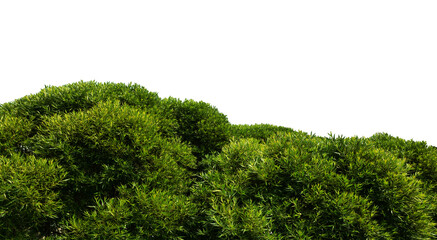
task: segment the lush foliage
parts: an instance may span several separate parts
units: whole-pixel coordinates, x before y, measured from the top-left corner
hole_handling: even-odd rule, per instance
[[[392,154],[376,147],[368,139],[333,137],[328,139],[320,138],[300,132],[279,133],[270,138],[264,143],[254,139],[243,139],[231,142],[218,155],[205,159],[211,169],[203,174],[195,189],[195,196],[200,201],[206,202],[205,217],[207,224],[207,234],[216,238],[267,239],[418,239],[432,238],[435,228],[431,215],[435,210],[435,203],[428,202],[423,190],[423,183],[414,176],[408,174],[411,168],[401,159],[397,158]]]
[[[164,99],[140,86],[133,84],[96,83],[92,81],[75,83],[59,87],[48,86],[38,93],[0,105],[0,239],[433,239],[437,237],[437,149],[422,142],[401,139],[380,132],[369,138],[331,136],[327,138],[268,124],[246,125],[230,125],[226,116],[207,103],[170,98]]]
[[[184,141],[190,143],[193,150],[193,153],[199,160],[208,154],[219,151],[228,142],[230,125],[225,115],[221,113],[215,108],[206,103],[189,100],[182,101],[174,98],[166,98],[163,102],[160,114],[171,119],[176,119],[178,126],[176,132]]]
[[[245,138],[254,138],[260,140],[265,141],[270,137],[278,132],[293,132],[293,129],[288,128],[280,126],[278,126],[267,124],[256,124],[252,125],[232,125],[231,128],[231,135],[236,138],[238,139]]]
[[[0,156],[0,235],[2,239],[16,237],[31,239],[35,238],[43,231],[50,232],[52,227],[61,219],[60,215],[65,205],[60,199],[59,194],[59,190],[67,181],[65,170],[55,162],[41,158],[36,158],[33,156],[26,157],[14,154],[10,157]]]
[[[188,190],[190,174],[186,168],[196,168],[196,163],[189,147],[176,138],[163,137],[160,131],[162,122],[155,116],[129,106],[124,106],[117,102],[103,102],[88,110],[73,112],[61,115],[58,114],[43,118],[42,124],[37,135],[30,139],[28,145],[36,156],[54,159],[66,168],[71,178],[65,191],[65,201],[69,201],[69,206],[77,205],[79,209],[90,204],[97,192],[100,197],[113,197],[117,195],[116,187],[127,183],[147,183],[152,189],[158,187],[183,192]]]

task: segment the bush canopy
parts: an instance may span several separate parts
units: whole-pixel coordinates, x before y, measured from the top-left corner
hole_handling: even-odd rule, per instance
[[[225,115],[209,103],[161,97],[137,84],[81,82],[60,86],[47,86],[38,93],[0,105],[0,239],[7,239],[394,239],[437,239],[437,148],[422,142],[406,140],[379,132],[368,138],[336,136],[322,137],[284,127],[267,124],[235,125],[230,123]]]

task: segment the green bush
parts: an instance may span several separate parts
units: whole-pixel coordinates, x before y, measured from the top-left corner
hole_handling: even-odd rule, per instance
[[[88,109],[100,102],[111,100],[118,100],[123,104],[144,108],[150,108],[160,103],[160,99],[156,93],[150,92],[140,85],[134,84],[98,83],[94,81],[85,82],[80,80],[80,82],[64,85],[60,87],[52,86],[47,86],[39,92],[35,94],[29,95],[11,102],[2,104],[0,108],[0,115],[7,113],[17,117],[24,117],[28,119],[38,121],[43,116],[66,113],[75,111]]]
[[[193,237],[196,223],[194,219],[197,212],[197,208],[187,196],[166,190],[158,189],[151,189],[147,186],[142,185],[129,188],[120,189],[124,197],[131,199],[133,217],[132,218],[132,231],[142,239],[183,239],[189,237]]]
[[[57,219],[61,219],[61,214],[64,206],[62,202],[59,198],[59,188],[65,184],[66,180],[66,173],[62,167],[52,161],[44,159],[37,159],[33,156],[25,157],[14,153],[10,158],[6,157],[0,156],[0,237],[3,239],[15,237],[21,237],[25,239],[35,239],[38,235],[47,234],[55,230]]]
[[[83,218],[78,218],[75,214],[62,225],[62,235],[58,238],[63,239],[77,240],[88,239],[132,239],[128,228],[130,224],[129,221],[132,215],[130,205],[128,201],[124,199],[114,198],[109,199],[96,199],[95,205],[93,206],[94,210],[85,211]]]
[[[183,141],[189,143],[193,149],[193,153],[199,160],[208,154],[219,151],[229,140],[229,130],[230,124],[226,116],[218,111],[216,108],[204,102],[197,102],[193,100],[188,100],[182,101],[171,97],[164,100],[162,104],[162,114],[168,116],[168,118],[176,120],[178,124],[177,135],[181,137]]]
[[[93,201],[93,197],[97,192],[100,197],[116,197],[116,189],[119,185],[135,182],[149,184],[151,188],[158,187],[183,191],[187,191],[189,184],[190,173],[186,169],[196,167],[190,148],[176,139],[163,137],[160,132],[161,123],[158,117],[129,106],[123,105],[118,101],[113,102],[103,102],[88,110],[44,117],[37,136],[31,139],[30,146],[36,156],[56,159],[69,173],[71,180],[64,192],[64,200],[69,202],[69,206],[78,205],[79,209]]]
[[[14,153],[19,152],[27,152],[25,145],[25,141],[31,136],[34,128],[32,122],[25,118],[19,117],[14,117],[6,114],[4,115],[0,115],[0,155],[9,156]]]
[[[238,139],[241,138],[254,138],[260,140],[265,141],[270,137],[278,132],[292,132],[294,131],[290,128],[289,128],[267,124],[256,124],[252,125],[232,125],[231,128],[231,136],[232,136]]]
[[[162,132],[169,136],[180,137],[185,142],[191,144],[194,153],[199,159],[206,155],[220,150],[223,145],[228,142],[230,125],[225,115],[221,113],[214,107],[204,102],[198,102],[191,100],[182,101],[171,97],[162,101],[156,93],[150,92],[142,86],[135,84],[98,83],[94,81],[85,82],[81,81],[76,83],[69,84],[59,87],[51,86],[47,86],[37,94],[29,95],[11,102],[0,105],[0,115],[9,115],[14,117],[28,119],[35,125],[31,129],[31,133],[34,134],[35,130],[46,116],[58,115],[78,111],[84,111],[91,108],[101,102],[110,101],[119,101],[121,105],[127,105],[144,110],[149,113],[154,113],[160,116],[160,121],[168,121],[167,125],[161,127]]]
[[[108,199],[96,199],[94,210],[85,212],[83,218],[78,218],[74,216],[66,221],[63,227],[66,231],[62,238],[69,239],[157,239],[182,239],[189,236],[189,230],[194,223],[193,221],[196,209],[186,196],[178,194],[172,193],[166,190],[150,189],[151,187],[144,185],[130,187],[120,186],[121,197]]]
[[[437,239],[437,149],[422,142],[408,141],[380,133],[369,138],[321,137],[283,127],[266,124],[244,125],[230,125],[226,116],[207,103],[172,98],[160,99],[157,95],[136,84],[81,82],[56,87],[49,86],[37,93],[0,105],[0,238],[7,239],[291,239]]]
[[[416,175],[420,179],[432,185],[436,193],[437,191],[437,148],[427,145],[424,141],[419,142],[411,140],[406,141],[406,140],[396,137],[391,136],[385,133],[378,133],[369,138],[376,146],[392,153],[399,158],[403,159],[405,158],[408,164],[412,165],[412,172],[409,174]]]
[[[430,198],[426,195],[427,191],[426,185],[415,176],[410,174],[414,170],[403,158],[399,158],[395,155],[380,148],[371,141],[371,139],[357,138],[332,137],[328,142],[327,152],[338,164],[338,171],[348,176],[356,182],[360,182],[360,188],[359,193],[365,196],[372,201],[379,210],[375,218],[392,235],[394,239],[425,239],[436,236],[435,222],[431,219],[436,209],[436,202],[429,202]]]
[[[404,159],[407,163],[411,165],[411,169],[408,174],[414,176],[423,181],[425,190],[427,191],[426,197],[428,201],[433,206],[437,205],[437,147],[429,146],[424,142],[418,142],[411,140],[405,140],[398,137],[394,137],[386,133],[378,133],[369,138],[375,146],[383,149],[391,153],[399,158]],[[437,223],[437,209],[434,209],[433,221]]]
[[[435,225],[432,220],[433,206],[426,200],[421,181],[407,174],[410,168],[404,161],[382,150],[375,148],[364,139],[354,138],[335,138],[325,139],[299,132],[294,133],[280,133],[271,137],[264,143],[254,139],[241,139],[228,144],[219,155],[210,157],[204,161],[211,167],[202,175],[202,180],[197,183],[194,194],[197,201],[206,203],[204,216],[205,234],[225,239],[267,239],[272,238],[313,239],[429,239],[436,235]],[[256,230],[250,227],[257,226]]]

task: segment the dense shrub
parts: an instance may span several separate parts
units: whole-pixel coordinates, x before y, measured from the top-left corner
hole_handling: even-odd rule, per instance
[[[126,104],[142,108],[146,107],[150,108],[159,103],[160,99],[156,93],[150,92],[142,86],[135,84],[98,83],[94,81],[86,82],[83,81],[75,83],[69,84],[59,87],[53,86],[47,86],[39,92],[35,94],[29,95],[11,102],[2,104],[0,108],[0,114],[8,113],[13,116],[26,118],[37,121],[43,116],[57,114],[61,114],[81,110],[88,109],[102,101],[115,100],[119,100],[122,104]]]
[[[206,235],[227,239],[268,239],[272,238],[313,239],[427,239],[436,235],[434,224],[430,216],[434,212],[433,204],[426,201],[421,182],[414,177],[407,174],[410,168],[404,161],[385,151],[375,148],[364,139],[354,138],[336,138],[324,139],[298,132],[276,134],[264,143],[254,139],[242,139],[232,142],[218,155],[204,159],[212,167],[202,175],[203,181],[198,182],[195,192],[196,199],[200,202],[206,202],[204,218]]]
[[[237,139],[242,138],[253,138],[264,141],[268,139],[271,136],[277,133],[278,132],[292,132],[294,131],[290,128],[289,128],[267,124],[256,124],[252,125],[232,125],[231,128],[230,133],[231,131],[231,136],[237,138]]]
[[[116,186],[133,182],[141,182],[148,183],[151,188],[160,187],[182,191],[186,191],[189,185],[189,180],[190,175],[186,168],[195,168],[195,163],[189,147],[181,143],[176,139],[162,137],[160,133],[160,122],[158,117],[129,106],[122,105],[118,100],[114,102],[103,102],[86,111],[79,111],[61,115],[58,114],[44,118],[38,135],[31,139],[30,146],[36,156],[56,159],[69,173],[71,179],[65,191],[65,201],[72,201],[70,205],[78,205],[82,207],[90,203],[96,192],[102,197],[114,197],[116,193]]]
[[[411,169],[408,175],[413,175],[423,181],[425,190],[427,191],[426,197],[430,203],[437,203],[437,148],[433,146],[429,146],[423,141],[419,142],[411,140],[405,140],[398,137],[394,137],[386,133],[378,133],[369,138],[373,143],[376,146],[390,152],[399,158],[405,159],[407,163],[411,165]],[[437,222],[437,209],[434,210],[433,218],[434,222]]]
[[[437,184],[437,148],[427,145],[426,142],[421,141],[421,142],[410,140],[405,140],[398,137],[393,137],[386,133],[378,133],[369,138],[376,146],[392,153],[399,158],[406,159],[407,163],[412,166],[412,174],[416,175],[420,179],[424,181],[433,185],[435,189],[433,190],[437,192],[437,188],[435,188]]]
[[[9,115],[17,118],[30,120],[34,124],[31,133],[35,133],[34,129],[40,124],[44,116],[60,115],[76,111],[83,111],[91,108],[101,102],[108,101],[119,101],[121,105],[127,105],[144,110],[149,113],[154,113],[160,116],[160,121],[168,121],[174,124],[167,124],[165,129],[161,125],[161,131],[170,136],[177,136],[192,146],[194,155],[200,158],[213,152],[219,151],[229,138],[229,129],[230,125],[225,115],[219,112],[216,108],[205,102],[197,102],[193,100],[188,100],[182,101],[171,97],[163,100],[161,100],[157,94],[149,91],[143,87],[137,84],[107,83],[98,83],[94,81],[85,82],[81,81],[76,83],[69,84],[59,87],[51,86],[47,86],[37,94],[29,95],[11,102],[0,105],[0,116],[5,115]]]
[[[144,185],[136,186],[131,187],[120,186],[121,196],[117,198],[103,199],[96,199],[96,203],[94,209],[85,212],[83,218],[78,218],[74,216],[66,221],[62,227],[66,230],[62,238],[69,239],[177,239],[182,239],[193,234],[192,228],[194,224],[194,218],[196,207],[190,202],[189,198],[183,195],[170,192],[166,190],[152,189],[148,186]]]
[[[192,146],[194,155],[200,160],[203,157],[214,152],[220,151],[223,146],[229,141],[229,130],[230,124],[226,116],[218,111],[216,108],[205,102],[198,102],[191,100],[182,101],[171,97],[164,100],[162,104],[162,114],[176,120],[178,124],[177,135],[181,137],[183,141],[188,142]]]
[[[130,224],[129,221],[132,215],[130,206],[128,201],[124,199],[114,198],[109,199],[96,199],[95,205],[93,206],[94,210],[85,211],[82,218],[78,218],[75,214],[70,219],[66,220],[62,226],[62,235],[57,238],[59,239],[79,240],[84,239],[115,239],[119,240],[128,239],[132,239],[128,228]]]
[[[139,85],[89,82],[82,81],[58,87],[48,86],[38,93],[0,105],[0,238],[5,239],[304,239],[432,239],[437,237],[437,201],[436,184],[437,149],[422,142],[408,141],[385,134],[376,134],[369,138],[321,137],[283,127],[266,124],[244,125],[230,125],[226,116],[207,103],[172,98],[162,99]]]
[[[52,161],[44,159],[37,159],[32,156],[28,157],[24,157],[18,154],[12,154],[11,158],[0,156],[0,239],[6,239],[16,237],[21,237],[24,239],[34,239],[41,234],[48,234],[54,230],[57,220],[61,218],[60,214],[64,206],[60,200],[58,191],[61,186],[65,184],[66,178],[66,173],[62,167]]]
[[[360,189],[359,193],[368,197],[379,209],[376,218],[387,230],[396,239],[419,239],[436,237],[435,224],[431,218],[436,210],[436,202],[430,202],[430,198],[426,195],[427,190],[425,185],[414,175],[409,174],[414,170],[404,159],[400,158],[393,154],[375,146],[371,140],[363,138],[356,138],[332,137],[329,141],[327,153],[335,159],[339,166],[337,171],[341,172],[360,182]]]
[[[4,115],[0,115],[0,155],[10,156],[12,153],[21,152],[26,152],[25,142],[32,134],[34,127],[31,121],[25,118],[21,117],[14,117],[6,114]]]

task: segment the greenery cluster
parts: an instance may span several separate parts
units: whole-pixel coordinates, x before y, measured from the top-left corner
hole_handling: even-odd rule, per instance
[[[321,137],[292,129],[267,124],[247,125],[231,125],[223,113],[207,103],[171,98],[162,99],[140,85],[90,82],[83,81],[58,87],[48,86],[37,93],[0,105],[0,239],[433,239],[437,238],[437,148],[420,142],[398,138],[385,133],[378,133],[369,138],[335,136]]]

